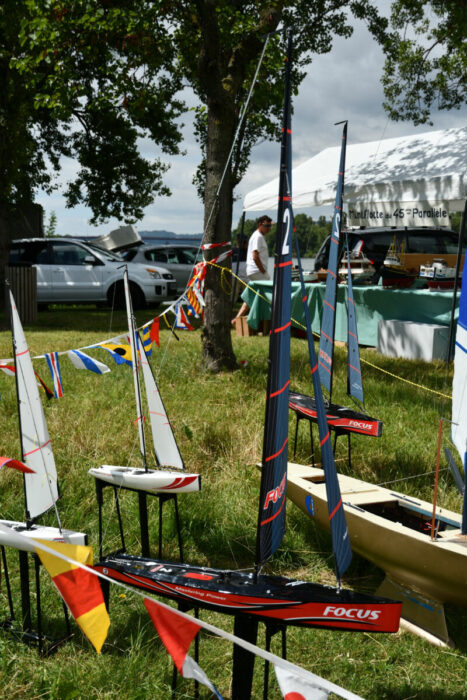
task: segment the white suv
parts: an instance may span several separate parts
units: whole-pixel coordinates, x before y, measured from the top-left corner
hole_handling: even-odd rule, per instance
[[[105,303],[122,308],[124,303],[122,260],[119,256],[74,239],[53,237],[14,240],[10,246],[9,265],[34,265],[37,270],[37,300],[39,304],[60,303]],[[132,264],[128,269],[130,287],[134,308],[141,308],[147,303],[155,306],[162,301],[175,296],[177,285],[174,276],[164,268],[150,264]]]

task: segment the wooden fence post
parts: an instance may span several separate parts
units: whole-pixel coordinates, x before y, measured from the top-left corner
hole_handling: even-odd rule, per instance
[[[33,323],[37,321],[37,271],[35,267],[31,266],[15,266],[5,266],[5,279],[9,281],[10,285],[22,323]],[[9,300],[7,299],[5,305],[5,309],[9,309]]]

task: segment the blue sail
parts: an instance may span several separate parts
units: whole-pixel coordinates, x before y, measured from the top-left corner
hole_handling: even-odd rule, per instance
[[[347,527],[330,435],[319,374],[319,368],[315,351],[310,317],[297,238],[295,236],[295,249],[299,272],[307,335],[310,365],[311,369],[317,416],[318,429],[320,441],[322,462],[325,475],[326,488],[330,526],[335,562],[336,576],[339,583],[342,576],[350,564],[352,557],[352,552]]]
[[[364,398],[360,359],[358,339],[356,313],[353,294],[353,288],[350,261],[350,256],[348,240],[348,236],[346,235],[347,260],[348,280],[348,361],[347,374],[347,393],[352,397],[358,401],[364,406]]]
[[[337,278],[341,224],[342,207],[344,184],[345,161],[347,134],[347,122],[344,122],[339,170],[330,244],[326,285],[323,309],[319,350],[319,375],[322,384],[329,394],[329,402],[331,402],[332,388],[332,368],[334,349],[335,319],[335,309],[337,293]]]
[[[291,38],[289,33],[285,73],[284,109],[282,127],[278,212],[277,217],[275,259],[269,352],[269,365],[266,404],[257,540],[256,565],[260,565],[272,556],[280,545],[285,531],[285,514],[288,449],[288,410],[290,375],[291,280],[292,261],[291,252],[291,235],[293,224],[291,201],[291,149],[290,88]]]

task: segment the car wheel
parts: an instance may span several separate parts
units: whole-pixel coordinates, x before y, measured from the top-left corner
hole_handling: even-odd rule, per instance
[[[129,287],[132,301],[132,305],[134,309],[144,309],[146,305],[145,295],[138,285],[130,281],[129,283]]]
[[[125,300],[123,280],[112,285],[109,289],[107,293],[107,299],[108,305],[112,308],[121,309],[125,309]]]

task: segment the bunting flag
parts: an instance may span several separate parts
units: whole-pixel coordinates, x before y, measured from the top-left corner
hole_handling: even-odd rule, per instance
[[[285,700],[328,700],[329,692],[319,686],[314,684],[310,681],[306,681],[302,678],[297,676],[289,671],[282,668],[275,664],[274,667],[276,676],[282,695]]]
[[[72,363],[76,369],[84,369],[89,370],[98,374],[103,374],[111,371],[108,366],[101,362],[92,358],[80,350],[70,350],[67,354]]]
[[[107,636],[110,622],[98,577],[74,564],[35,547],[36,552],[78,625],[99,654]],[[93,560],[93,553],[91,547],[41,540],[37,541],[80,564],[92,566]]]
[[[0,468],[1,470],[4,466],[15,469],[24,473],[35,473],[35,471],[20,461],[12,458],[4,457],[0,457]]]
[[[223,698],[201,668],[187,653],[189,646],[201,628],[201,626],[183,618],[163,607],[151,599],[145,598],[144,603],[154,625],[163,643],[182,677],[191,678],[207,686],[219,700]]]
[[[54,395],[53,393],[47,386],[36,371],[33,371],[39,384],[43,389],[48,399],[52,398]],[[10,376],[15,376],[15,369],[14,365],[4,364],[0,364],[0,369],[6,374]]]
[[[149,326],[145,326],[141,332],[141,341],[148,358],[152,352],[152,348],[151,329]]]
[[[131,349],[130,345],[126,344],[107,343],[103,343],[98,346],[105,349],[109,352],[116,363],[120,365],[125,364],[131,367],[132,365],[132,356]]]
[[[183,309],[182,303],[180,301],[175,307],[175,328],[177,329],[190,330],[188,331],[194,330],[190,323],[189,323],[187,318]]]
[[[150,336],[151,342],[153,342],[158,346],[156,347],[160,348],[159,333],[159,318],[157,317],[158,318],[154,318],[151,327],[150,332]]]
[[[58,352],[53,352],[51,353],[46,353],[45,356],[52,378],[53,382],[54,394],[55,398],[63,397],[63,389],[58,356]]]
[[[202,309],[197,296],[192,288],[187,290],[186,297],[185,297],[187,308],[188,313],[196,318],[200,316]]]

